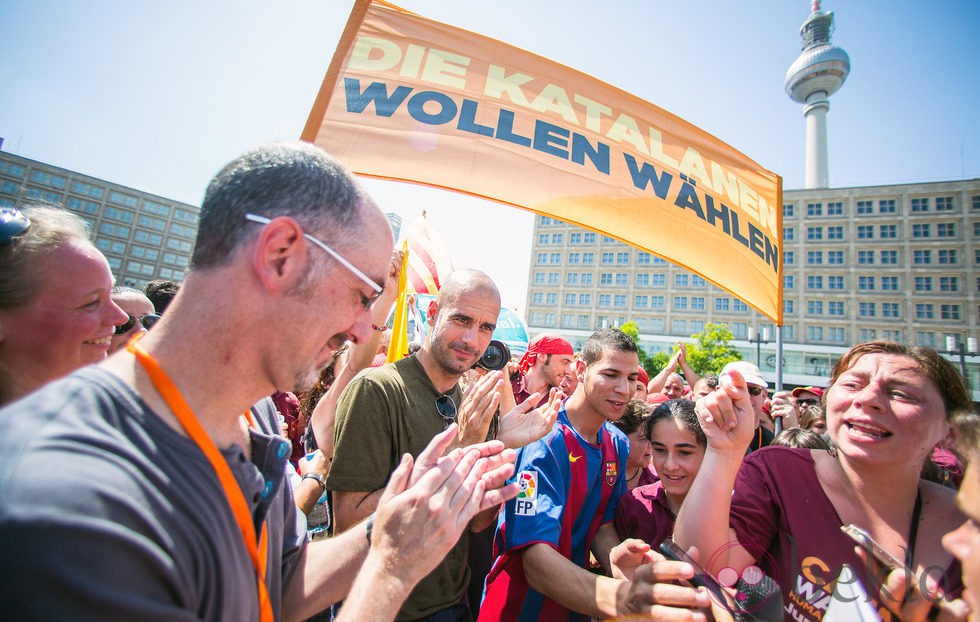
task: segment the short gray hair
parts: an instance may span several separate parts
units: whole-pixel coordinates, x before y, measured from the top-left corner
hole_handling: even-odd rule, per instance
[[[361,205],[370,200],[347,169],[321,149],[307,143],[278,143],[261,146],[244,154],[225,166],[210,183],[202,204],[197,238],[191,261],[191,269],[206,269],[223,265],[243,246],[251,231],[257,231],[258,227],[246,220],[246,214],[251,213],[271,218],[286,216],[293,218],[311,233],[331,246],[351,236],[351,232],[361,221]]]

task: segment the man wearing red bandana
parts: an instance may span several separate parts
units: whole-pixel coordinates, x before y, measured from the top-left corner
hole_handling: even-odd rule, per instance
[[[529,344],[528,349],[519,362],[520,372],[511,379],[516,403],[520,404],[537,391],[542,395],[541,403],[547,402],[551,387],[558,388],[565,376],[571,368],[574,358],[574,351],[571,343],[556,333],[544,333],[534,338]]]

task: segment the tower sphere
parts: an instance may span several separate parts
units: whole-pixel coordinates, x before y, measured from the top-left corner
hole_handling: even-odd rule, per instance
[[[833,12],[821,12],[819,0],[814,0],[811,5],[811,14],[801,27],[800,32],[803,41],[801,54],[788,69],[785,80],[786,92],[793,101],[805,104],[813,94],[823,93],[824,97],[829,97],[841,87],[849,74],[850,62],[848,54],[840,47],[831,44],[831,36],[833,29]]]

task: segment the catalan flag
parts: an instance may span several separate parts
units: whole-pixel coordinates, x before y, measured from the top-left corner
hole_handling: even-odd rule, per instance
[[[425,211],[411,223],[404,234],[404,240],[407,244],[409,257],[408,270],[408,287],[411,292],[437,295],[440,288],[440,278],[444,277],[453,270],[452,262],[449,255],[437,233],[429,227]]]

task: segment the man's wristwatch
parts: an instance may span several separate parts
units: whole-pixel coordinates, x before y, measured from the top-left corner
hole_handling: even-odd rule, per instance
[[[302,476],[302,480],[310,479],[314,480],[319,483],[321,487],[325,489],[325,480],[324,476],[317,473],[308,473]]]

